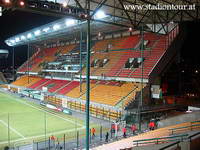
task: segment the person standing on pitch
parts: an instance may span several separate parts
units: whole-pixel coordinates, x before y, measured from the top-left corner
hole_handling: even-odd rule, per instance
[[[96,132],[95,128],[92,128],[92,138],[96,137],[95,136],[95,132]]]
[[[126,127],[124,127],[122,128],[123,136],[125,139],[126,137]]]
[[[135,135],[135,132],[137,129],[135,124],[134,123],[131,127],[131,132],[132,130],[133,135]]]
[[[108,142],[109,133],[107,132],[105,136],[105,142]]]

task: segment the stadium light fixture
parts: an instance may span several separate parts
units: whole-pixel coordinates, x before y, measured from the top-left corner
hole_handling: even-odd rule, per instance
[[[66,22],[66,26],[72,26],[77,22],[73,19],[67,19]]]
[[[101,37],[101,32],[99,32],[98,35],[98,37]]]
[[[6,4],[10,4],[12,2],[9,0],[4,0],[5,5]]]
[[[105,15],[104,11],[100,10],[96,12],[94,17],[96,18],[94,19],[102,19],[106,17],[106,13]]]
[[[55,31],[59,29],[60,29],[60,25],[56,24],[53,26],[53,30],[55,30]]]
[[[13,44],[15,44],[15,40],[11,40],[9,41]]]
[[[40,30],[37,30],[34,32],[35,36],[39,36],[41,32]]]
[[[129,27],[129,32],[132,32],[133,31],[132,27]]]
[[[30,33],[29,34],[28,32],[27,37],[29,40],[32,36],[32,34]]]
[[[26,38],[23,34],[21,37],[21,40],[25,40]]]
[[[18,38],[17,36],[15,39],[15,42],[19,42],[20,40],[19,36]]]
[[[64,2],[63,5],[63,7],[67,7],[67,2]]]
[[[19,2],[20,6],[24,6],[25,5],[24,1],[21,1]]]
[[[44,32],[48,32],[50,29],[51,28],[47,27],[43,29]]]

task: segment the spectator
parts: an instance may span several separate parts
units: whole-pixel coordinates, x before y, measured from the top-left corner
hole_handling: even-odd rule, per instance
[[[50,140],[55,141],[55,136],[51,135]]]
[[[60,143],[58,142],[56,146],[56,150],[60,150]]]
[[[92,138],[96,137],[95,136],[95,132],[96,132],[95,128],[92,128]]]
[[[137,129],[135,124],[134,123],[131,127],[131,132],[132,130],[133,135],[135,135],[135,132]]]
[[[109,133],[107,132],[105,136],[105,142],[108,142]]]
[[[155,128],[155,122],[154,121],[150,121],[149,126],[149,130],[154,130]]]
[[[126,137],[126,128],[124,127],[122,128],[123,136],[125,139]]]
[[[55,140],[56,140],[55,136],[51,135],[50,139],[54,146],[55,148],[56,144],[55,146]]]

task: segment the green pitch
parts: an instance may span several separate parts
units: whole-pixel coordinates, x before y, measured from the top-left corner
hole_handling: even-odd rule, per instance
[[[52,135],[59,137],[63,137],[64,133],[69,138],[73,138],[76,136],[76,132],[78,129],[83,136],[84,132],[84,121],[62,113],[53,111],[28,101],[0,92],[0,147],[4,146],[9,144],[8,140],[12,146],[18,143],[28,142],[32,141],[43,140],[48,137]],[[91,126],[98,128],[96,124],[91,124]]]

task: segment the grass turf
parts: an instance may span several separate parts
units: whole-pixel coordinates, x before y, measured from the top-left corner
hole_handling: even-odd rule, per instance
[[[0,147],[8,144],[9,134],[10,136],[10,141],[12,145],[18,143],[16,142],[39,140],[44,140],[45,134],[46,131],[46,138],[52,135],[56,135],[57,137],[61,137],[65,134],[70,138],[76,137],[76,131],[80,129],[80,135],[84,133],[84,122],[81,120],[65,114],[55,112],[29,101],[21,99],[11,95],[0,92]],[[91,127],[99,128],[97,124],[91,124]],[[9,125],[9,130],[7,129]]]

